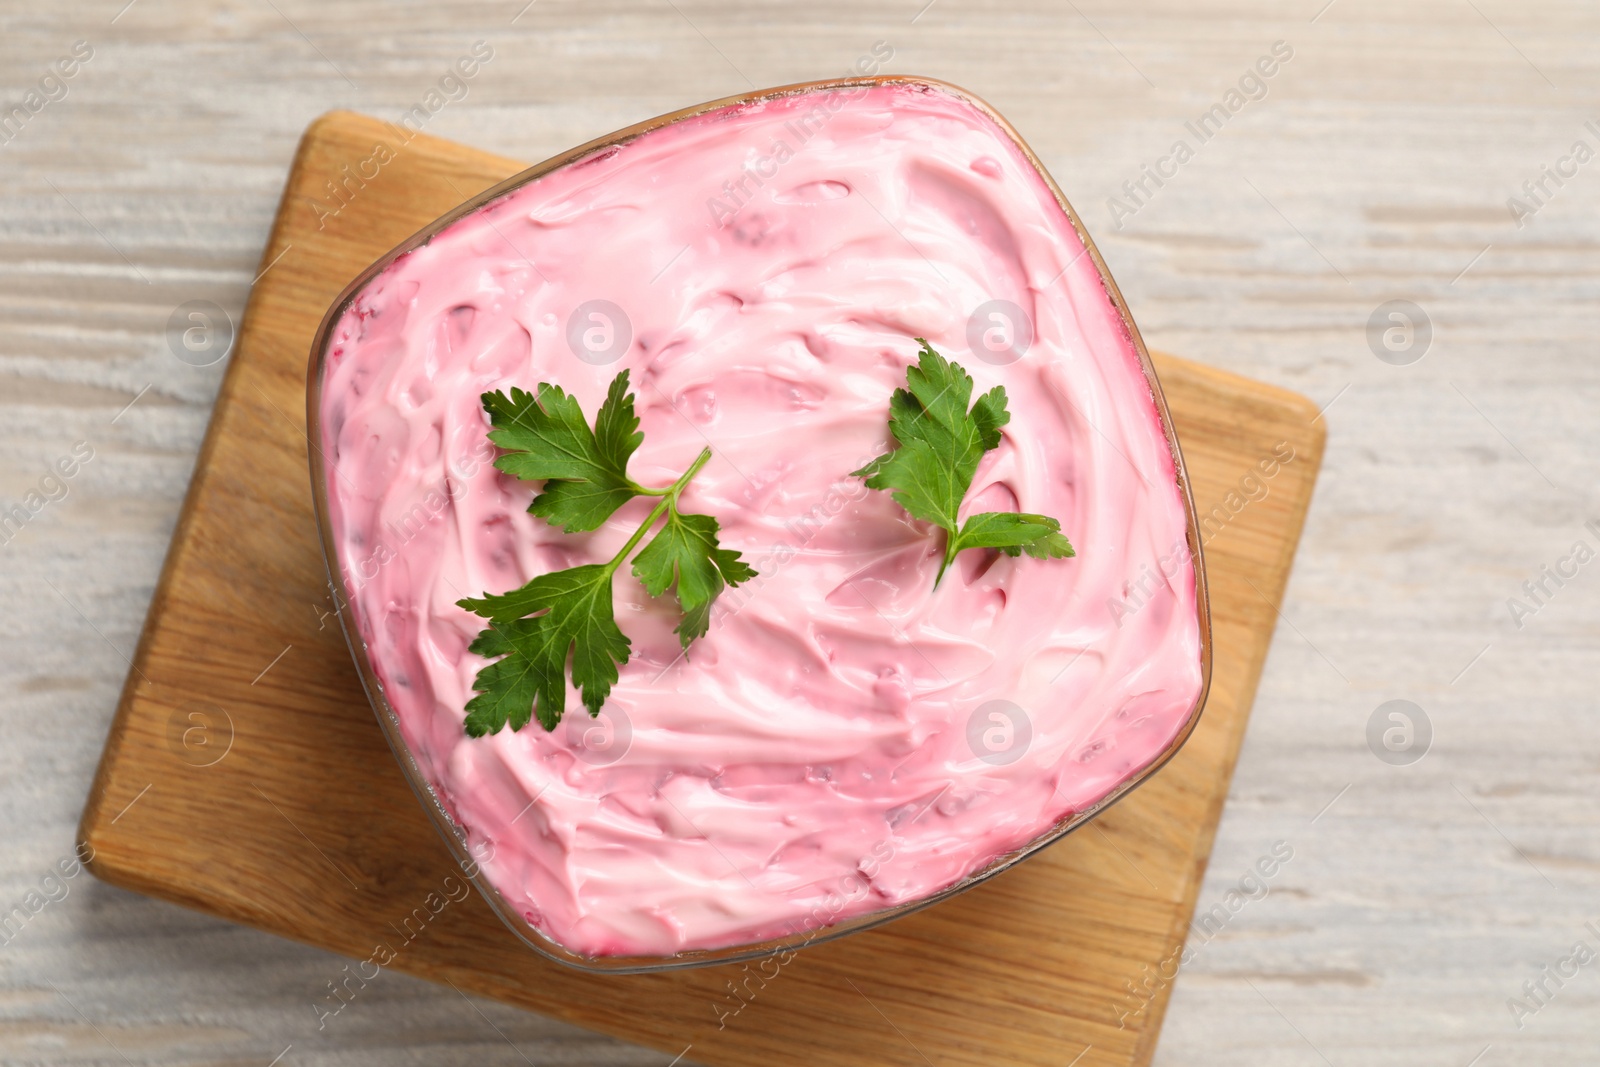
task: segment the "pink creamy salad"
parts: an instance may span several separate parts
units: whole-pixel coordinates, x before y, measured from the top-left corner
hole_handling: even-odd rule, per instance
[[[728,107],[667,126],[552,172],[461,219],[375,277],[333,328],[320,409],[331,528],[358,632],[418,767],[465,830],[489,882],[544,935],[581,956],[666,955],[781,937],[932,895],[1099,801],[1155,760],[1184,727],[1202,688],[1201,639],[1183,496],[1139,356],[1073,226],[1022,151],[987,115],[956,95],[922,85],[876,85]],[[709,634],[680,656],[675,601],[650,598],[625,568],[616,577],[616,618],[634,648],[600,720],[589,719],[571,688],[564,723],[469,740],[461,723],[483,660],[466,650],[484,622],[456,605],[459,598],[509,590],[546,571],[609,559],[653,503],[637,498],[595,533],[568,535],[525,512],[535,488],[494,470],[480,393],[550,381],[576,395],[591,420],[614,374],[630,368],[645,440],[628,471],[643,484],[669,484],[709,443],[715,454],[684,495],[684,510],[711,515],[760,576],[719,600]],[[935,589],[942,537],[849,474],[886,448],[888,399],[915,359],[918,335],[969,370],[977,393],[1004,384],[1013,417],[980,467],[963,511],[1022,510],[1059,517],[1079,556],[1049,561],[967,550]],[[1025,354],[1009,363],[969,346],[969,317],[995,299],[1023,308],[1034,333]]]

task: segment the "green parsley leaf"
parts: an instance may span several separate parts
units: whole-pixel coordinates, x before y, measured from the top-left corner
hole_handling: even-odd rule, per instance
[[[651,596],[660,596],[676,581],[676,596],[684,614],[676,631],[685,650],[697,638],[708,633],[711,604],[725,587],[739,585],[757,573],[741,559],[737,551],[721,548],[717,536],[720,526],[715,518],[696,514],[681,514],[673,507],[668,514],[666,523],[634,560],[633,570]]]
[[[535,395],[513,387],[509,396],[499,391],[483,394],[482,400],[491,420],[490,440],[506,451],[494,461],[497,468],[525,480],[545,480],[545,487],[531,502],[529,511],[572,533],[596,529],[643,489],[627,477],[626,465],[643,440],[628,383],[629,372],[625,369],[614,378],[591,430],[576,399],[557,386],[541,382]]]
[[[1014,557],[1024,552],[1035,559],[1074,557],[1075,552],[1067,538],[1061,534],[1058,520],[1042,515],[999,512],[988,512],[969,516],[955,537],[955,552],[972,547],[997,547]]]
[[[597,578],[594,572],[604,569],[602,565],[586,565],[548,573],[536,577],[521,587],[504,594],[487,594],[481,598],[469,598],[458,601],[458,605],[493,622],[507,622],[551,610],[557,603],[582,594],[586,587]]]
[[[481,692],[466,704],[465,732],[470,736],[479,737],[497,732],[509,722],[514,731],[527,725],[542,686],[548,693],[550,679],[535,672],[535,661],[524,655],[513,655],[515,648],[510,639],[513,632],[522,637],[539,624],[533,620],[505,624],[483,630],[468,648],[471,653],[497,660],[479,671],[473,687]]]
[[[612,560],[542,574],[510,592],[463,599],[458,604],[490,621],[468,650],[493,661],[474,678],[475,695],[466,705],[465,731],[472,738],[527,726],[535,716],[546,730],[553,730],[564,715],[569,658],[572,681],[589,713],[597,716],[630,656],[631,642],[616,625],[613,607],[613,576],[661,518],[667,521],[636,559],[634,569],[652,597],[661,595],[675,583],[684,616],[677,630],[684,648],[708,631],[711,606],[723,589],[756,576],[737,551],[721,548],[715,518],[679,512],[680,494],[713,454],[708,447],[673,485],[653,490],[628,480],[625,466],[642,441],[626,370],[614,379],[591,432],[576,401],[558,387],[541,382],[535,395],[516,389],[482,396],[491,421],[490,440],[508,451],[495,460],[498,468],[525,479],[546,481],[529,511],[570,531],[595,529],[635,495],[659,498],[654,508]]]
[[[865,478],[868,488],[891,491],[894,500],[914,517],[930,522],[946,530],[946,547],[935,585],[959,551],[973,547],[995,547],[1014,557],[1024,552],[1035,558],[1065,558],[1075,554],[1058,521],[1043,515],[983,512],[960,523],[959,511],[983,455],[1000,444],[1000,430],[1010,419],[1004,387],[996,386],[968,407],[974,381],[960,365],[946,360],[920,337],[919,363],[907,369],[907,387],[895,391],[890,400],[889,429],[898,446],[854,473]]]
[[[893,498],[914,516],[953,531],[958,523],[957,512],[983,454],[999,444],[1001,427],[1009,421],[1004,387],[996,386],[967,410],[974,383],[962,367],[946,360],[919,337],[922,348],[918,364],[907,371],[907,388],[895,390],[890,402],[890,432],[901,447],[884,454],[853,474],[866,477],[869,488],[893,490]]]
[[[490,598],[501,609],[519,593],[537,584],[541,596],[524,600],[535,603],[544,612],[531,618],[491,618],[491,626],[480,634],[469,650],[484,656],[504,657],[480,671],[473,686],[480,692],[467,705],[466,730],[472,737],[494,732],[509,723],[514,731],[527,724],[533,709],[546,730],[554,730],[566,707],[566,663],[571,656],[573,682],[591,715],[597,715],[619,675],[618,664],[627,662],[631,643],[615,624],[612,601],[613,568],[606,565],[587,565],[541,576],[508,597]]]

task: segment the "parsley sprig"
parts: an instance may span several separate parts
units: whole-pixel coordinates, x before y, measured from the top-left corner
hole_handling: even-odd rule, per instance
[[[460,600],[459,605],[489,620],[468,650],[492,660],[475,678],[476,695],[466,706],[465,732],[476,737],[526,726],[534,715],[546,730],[554,730],[565,709],[567,664],[570,656],[572,681],[591,716],[597,716],[630,653],[631,641],[616,625],[613,610],[613,576],[661,519],[667,520],[634,559],[632,570],[652,597],[674,587],[683,616],[675,631],[684,649],[708,632],[711,606],[723,589],[756,576],[736,551],[720,547],[716,518],[680,511],[681,494],[713,454],[708,447],[670,487],[648,488],[627,477],[627,463],[643,441],[625,369],[613,380],[591,430],[576,399],[551,383],[540,383],[534,395],[519,389],[482,395],[491,423],[490,440],[503,450],[494,465],[518,478],[545,482],[528,511],[569,532],[595,530],[627,502],[639,496],[660,498],[646,518],[611,560],[543,574],[510,592]]]
[[[895,390],[890,400],[889,429],[898,445],[853,474],[865,478],[868,488],[891,491],[894,500],[915,518],[931,522],[946,532],[946,544],[935,587],[960,550],[978,547],[995,547],[1014,557],[1026,552],[1030,557],[1048,559],[1072,557],[1076,553],[1055,519],[1039,514],[988,512],[971,515],[962,524],[957,515],[983,455],[999,445],[1002,427],[1010,421],[1005,388],[999,385],[982,395],[968,410],[974,382],[961,366],[945,359],[920,337],[921,350],[918,363],[907,370],[907,387]]]

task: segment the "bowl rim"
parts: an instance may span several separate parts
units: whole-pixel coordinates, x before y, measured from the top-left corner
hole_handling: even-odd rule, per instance
[[[1121,292],[1080,217],[1034,151],[1006,119],[977,95],[943,80],[908,74],[834,78],[801,82],[724,97],[659,115],[590,141],[542,161],[473,196],[407,238],[362,271],[334,300],[314,335],[307,372],[307,419],[308,457],[319,540],[340,624],[374,713],[405,777],[462,870],[508,929],[526,945],[550,960],[587,972],[623,974],[752,961],[795,951],[890,922],[977,886],[1088,823],[1147,780],[1172,759],[1192,735],[1206,706],[1212,679],[1212,623],[1200,528],[1191,485],[1174,425],[1153,361]],[[321,398],[329,344],[334,329],[354,299],[395,261],[422,246],[463,217],[556,170],[618,148],[646,134],[712,112],[814,93],[902,86],[950,95],[979,111],[1014,143],[1044,182],[1070,222],[1134,346],[1167,441],[1187,521],[1187,544],[1193,568],[1202,683],[1182,726],[1163,750],[1098,802],[1065,815],[1027,844],[996,856],[960,880],[926,897],[780,937],[718,949],[685,951],[668,956],[588,956],[571,951],[536,928],[486,879],[462,827],[419,767],[375,671],[346,594],[327,501],[327,469],[322,447]]]

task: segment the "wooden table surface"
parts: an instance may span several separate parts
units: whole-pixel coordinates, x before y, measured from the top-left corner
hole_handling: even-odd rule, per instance
[[[25,920],[0,936],[0,1063],[663,1064],[664,1057],[392,973],[372,984],[337,1032],[317,1031],[314,1006],[344,964],[335,957],[60,872],[195,456],[222,368],[169,340],[168,321],[188,301],[212,301],[237,323],[297,136],[313,115],[337,106],[390,117],[433,103],[426,130],[515,158],[536,159],[641,118],[743,89],[839,73],[877,46],[894,52],[885,69],[941,76],[976,91],[1017,124],[1087,218],[1151,345],[1295,389],[1330,406],[1327,461],[1200,903],[1232,916],[1179,975],[1157,1064],[1441,1065],[1590,1062],[1600,1013],[1600,963],[1574,947],[1600,948],[1600,698],[1597,459],[1600,190],[1600,13],[1590,5],[1475,0],[1133,3],[728,3],[724,2],[311,4],[303,0],[114,0],[0,5],[0,103],[39,107],[0,138],[0,506],[41,505],[0,550],[0,819],[0,910],[23,905]],[[1381,743],[1392,699],[1414,701],[1432,725],[1397,755]],[[1247,871],[1281,841],[1294,853],[1263,894]],[[1391,300],[1418,304],[1430,328],[1384,334]],[[440,80],[480,40],[494,56],[466,83]]]

